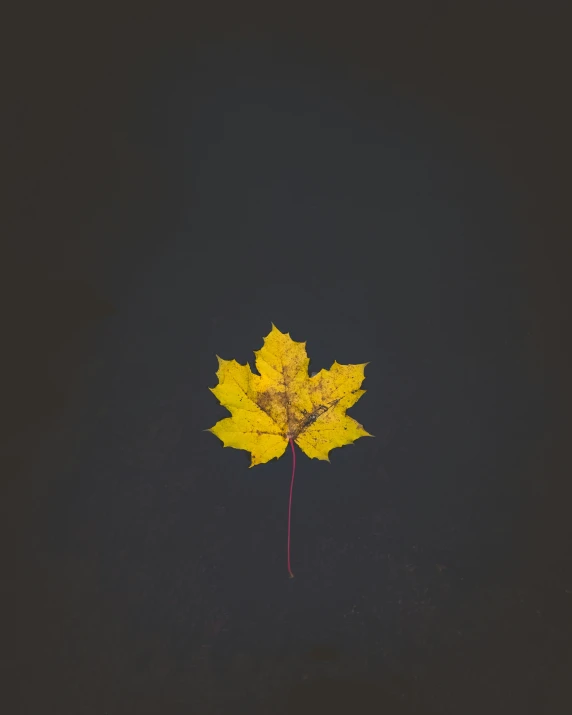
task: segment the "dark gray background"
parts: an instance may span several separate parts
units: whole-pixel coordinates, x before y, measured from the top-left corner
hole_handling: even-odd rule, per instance
[[[4,374],[2,448],[10,625],[5,650],[21,713],[105,713],[276,712],[556,713],[570,710],[572,584],[569,515],[567,288],[566,126],[563,16],[551,6],[480,2],[453,11],[444,4],[412,3],[385,12],[306,4],[287,18],[245,7],[153,13],[140,7],[78,13],[61,5],[17,23],[11,68],[9,260],[3,263]],[[207,388],[216,382],[216,355],[250,362],[272,323],[307,345],[312,369],[367,361],[365,395],[350,412],[376,437],[331,453],[331,465],[298,455],[292,526],[293,581],[286,571],[286,521],[291,455],[250,470],[248,454],[228,449],[205,430],[227,414]]]

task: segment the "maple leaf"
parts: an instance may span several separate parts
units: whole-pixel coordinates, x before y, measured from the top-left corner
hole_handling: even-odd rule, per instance
[[[365,392],[360,387],[364,378],[364,369],[367,364],[343,365],[334,362],[330,370],[322,370],[312,376],[308,375],[309,360],[304,343],[292,340],[289,334],[283,334],[272,323],[272,330],[264,339],[264,346],[255,353],[255,363],[259,374],[253,373],[249,364],[241,365],[235,360],[224,360],[217,356],[219,368],[216,374],[220,383],[211,390],[223,406],[227,408],[232,416],[224,419],[208,430],[217,436],[226,446],[251,452],[251,467],[281,457],[290,442],[295,442],[308,457],[328,461],[331,449],[353,443],[358,438],[371,435],[355,420],[346,414],[346,410],[356,403]]]

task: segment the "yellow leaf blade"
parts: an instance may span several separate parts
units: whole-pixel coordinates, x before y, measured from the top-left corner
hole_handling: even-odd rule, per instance
[[[263,347],[254,353],[258,375],[252,372],[249,365],[241,365],[234,360],[227,361],[219,358],[218,385],[210,389],[233,416],[219,421],[210,431],[223,441],[224,446],[247,450],[252,456],[251,466],[266,462],[283,454],[291,437],[310,458],[326,460],[331,449],[353,443],[358,438],[369,435],[362,426],[344,413],[365,393],[360,388],[363,381],[366,363],[354,365],[340,365],[335,361],[330,370],[323,370],[311,378],[308,374],[309,361],[304,343],[295,341],[272,325],[272,330],[264,340]]]

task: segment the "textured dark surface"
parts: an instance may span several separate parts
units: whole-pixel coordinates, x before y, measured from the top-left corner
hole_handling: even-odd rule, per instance
[[[572,710],[572,582],[567,404],[570,396],[565,239],[570,235],[564,190],[567,161],[563,20],[552,6],[483,2],[456,11],[434,4],[410,3],[378,17],[312,5],[280,20],[251,10],[155,15],[143,8],[93,16],[56,8],[16,25],[12,82],[10,241],[2,267],[3,321],[2,475],[9,623],[4,644],[13,714],[250,713],[564,713]],[[249,470],[247,453],[224,448],[206,429],[226,414],[207,388],[215,385],[216,355],[250,362],[273,323],[307,345],[312,372],[333,363],[367,362],[364,398],[350,411],[375,437],[331,453],[331,465],[299,455],[292,520],[293,581],[286,571],[286,520],[291,456]]]

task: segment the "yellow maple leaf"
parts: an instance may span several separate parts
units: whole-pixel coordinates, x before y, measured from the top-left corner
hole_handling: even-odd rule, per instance
[[[251,453],[251,467],[281,456],[290,442],[295,442],[308,457],[327,461],[331,449],[353,443],[358,438],[371,435],[355,420],[346,414],[346,410],[356,403],[366,390],[359,389],[363,381],[365,364],[341,365],[335,362],[329,370],[323,370],[310,377],[308,373],[309,360],[304,343],[292,340],[289,334],[282,334],[272,323],[272,330],[264,339],[264,346],[255,353],[255,363],[259,374],[253,373],[250,366],[219,358],[218,385],[210,390],[233,416],[221,420],[209,430],[223,442],[224,446],[245,450]]]

